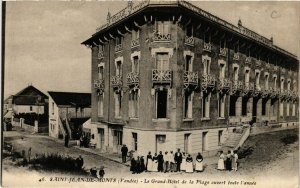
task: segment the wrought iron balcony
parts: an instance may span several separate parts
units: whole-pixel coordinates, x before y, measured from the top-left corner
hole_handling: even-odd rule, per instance
[[[271,92],[272,92],[269,88],[264,86],[263,88],[262,86],[262,98],[266,98],[270,96],[271,96]]]
[[[120,75],[116,76],[113,76],[111,81],[113,89],[117,90],[121,90],[123,85],[122,78],[122,76]]]
[[[129,74],[128,72],[126,79],[127,77],[127,85],[129,86],[138,87],[139,85],[139,73],[135,72],[130,72]]]
[[[203,90],[207,90],[208,88],[210,89],[214,89],[215,87],[216,82],[216,78],[212,75],[202,75],[202,79],[201,86]]]
[[[251,59],[252,61],[251,57],[246,57],[245,63],[247,64],[251,64]]]
[[[131,43],[131,48],[136,47],[140,45],[140,40],[138,39],[134,39],[136,40],[132,40]]]
[[[185,89],[186,88],[193,87],[197,87],[198,85],[198,72],[185,71],[184,73],[183,80]]]
[[[164,34],[159,32],[155,32],[153,35],[153,41],[157,41],[158,42],[163,41],[167,41],[167,42],[171,41],[171,34],[170,33]]]
[[[292,100],[293,98],[293,94],[291,90],[287,90],[286,93],[286,99],[288,100]]]
[[[95,79],[94,82],[94,87],[95,89],[99,89],[100,93],[103,93],[104,91],[104,79]]]
[[[243,89],[243,82],[238,80],[234,80],[232,83],[231,92],[233,94],[237,94],[237,93],[242,91]]]
[[[227,48],[220,48],[220,52],[219,55],[222,56],[226,57],[227,55]]]
[[[170,84],[171,86],[172,80],[172,71],[170,70],[165,70],[153,69],[152,72],[152,80],[153,84]]]
[[[252,95],[254,96],[252,97],[258,97],[262,92],[261,87],[259,85],[255,84],[255,86],[254,91]]]
[[[115,46],[115,52],[119,52],[123,50],[123,48],[122,44],[119,44]]]
[[[204,42],[204,45],[203,50],[209,52],[211,52],[212,47],[211,43],[208,43]]]
[[[194,38],[193,36],[192,36],[185,36],[185,44],[187,45],[194,46],[194,41],[195,43]]]
[[[226,78],[221,78],[220,80],[219,78],[218,87],[220,91],[229,91],[231,87],[231,80],[230,80]]]
[[[98,53],[98,59],[100,59],[104,58],[104,52],[101,50],[99,50]]]
[[[240,56],[238,52],[236,53],[234,53],[233,58],[233,60],[238,61],[240,58]]]
[[[246,82],[243,89],[243,94],[244,96],[250,94],[252,94],[254,90],[254,84],[252,83]]]
[[[279,96],[280,92],[277,88],[270,87],[269,89],[270,93],[270,97],[274,99],[275,98],[277,98]]]
[[[292,91],[292,99],[293,101],[297,101],[299,97],[298,93],[296,91]]]

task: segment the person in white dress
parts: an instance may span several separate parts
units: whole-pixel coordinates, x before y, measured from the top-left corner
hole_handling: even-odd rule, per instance
[[[152,164],[153,164],[151,152],[149,152],[147,156],[146,166],[146,170],[150,172],[151,170],[152,172]]]
[[[186,156],[185,152],[182,152],[182,158],[181,171],[186,171]]]
[[[153,157],[152,170],[154,172],[158,172],[158,164],[157,153],[155,153]]]
[[[224,170],[225,169],[224,162],[224,161],[226,157],[223,153],[223,151],[220,151],[220,153],[218,161],[218,165],[217,169],[220,170]]]
[[[203,158],[200,152],[199,151],[196,157],[196,163],[195,168],[196,172],[202,172],[203,170]]]
[[[186,160],[185,169],[187,173],[192,173],[193,171],[193,159],[189,153],[187,158],[186,156]]]
[[[232,170],[237,171],[238,165],[238,157],[236,149],[234,152],[233,150],[233,154],[232,157],[233,155],[232,159],[233,157],[232,162]]]
[[[169,156],[170,168],[170,172],[172,172],[176,171],[175,163],[173,151],[170,151]]]

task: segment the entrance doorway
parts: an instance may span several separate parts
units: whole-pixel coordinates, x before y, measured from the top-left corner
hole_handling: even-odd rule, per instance
[[[209,132],[203,132],[202,135],[202,151],[206,151],[207,149],[207,133]]]
[[[102,149],[104,148],[104,129],[102,128],[98,128],[99,142],[99,148]]]
[[[133,151],[137,151],[138,146],[137,143],[137,133],[132,133],[132,149]]]
[[[113,133],[113,152],[119,152],[122,144],[122,131],[118,130],[114,130]]]
[[[189,138],[191,134],[189,132],[188,134],[184,134],[184,150],[186,153],[190,153],[190,139]]]

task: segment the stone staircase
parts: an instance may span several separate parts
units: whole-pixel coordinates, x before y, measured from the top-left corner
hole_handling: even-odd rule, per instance
[[[223,151],[231,150],[235,150],[242,146],[242,145],[248,137],[250,134],[250,127],[249,125],[245,125],[241,127],[238,127],[232,130],[232,132],[229,132],[228,135],[228,139],[223,143],[222,148]]]

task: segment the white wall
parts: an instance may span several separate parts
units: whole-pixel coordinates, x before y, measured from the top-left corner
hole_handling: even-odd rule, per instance
[[[59,117],[58,108],[56,104],[54,103],[54,108],[53,110],[52,103],[54,102],[53,100],[49,95],[49,103],[48,107],[49,119],[49,136],[53,137],[58,138],[59,130],[59,126],[58,122],[59,123],[58,119]],[[51,124],[53,125],[53,129],[51,128]]]
[[[13,109],[17,114],[22,113],[31,113],[44,114],[44,106],[39,106],[29,105],[13,105]],[[32,107],[32,110],[30,110],[30,106]]]

